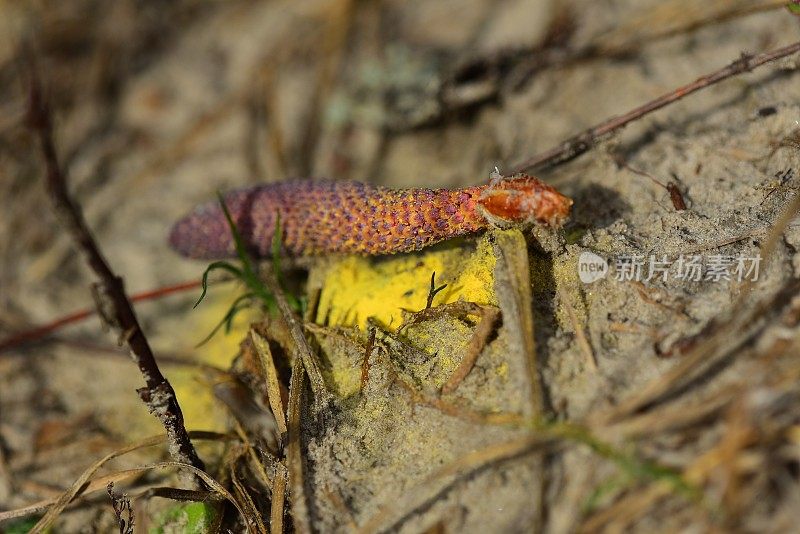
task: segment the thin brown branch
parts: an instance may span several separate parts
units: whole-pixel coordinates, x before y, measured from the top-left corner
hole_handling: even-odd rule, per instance
[[[500,311],[496,307],[488,305],[479,305],[475,303],[463,301],[441,305],[435,308],[427,308],[416,314],[409,322],[419,322],[424,315],[429,315],[432,319],[435,315],[431,312],[447,313],[465,318],[471,314],[479,318],[472,336],[464,351],[461,361],[441,388],[441,394],[448,394],[453,393],[473,369],[477,360],[487,343],[489,337],[494,330],[497,322],[500,317]]]
[[[99,280],[95,287],[98,304],[98,311],[106,322],[114,328],[125,342],[145,381],[146,387],[139,389],[138,393],[151,412],[159,418],[167,432],[170,454],[176,461],[191,465],[203,471],[204,465],[197,454],[184,427],[183,416],[172,386],[162,374],[125,291],[123,280],[113,272],[100,251],[83,217],[79,206],[70,195],[67,189],[67,177],[59,162],[54,143],[51,112],[42,92],[41,84],[34,62],[34,55],[29,53],[30,75],[29,104],[29,125],[38,138],[46,169],[46,186],[55,211],[85,257],[88,264]]]
[[[0,341],[0,353],[30,342],[40,340],[66,326],[80,322],[98,313],[96,308],[86,308],[61,317],[51,322],[22,331],[12,335],[4,340]],[[150,290],[132,295],[129,299],[131,303],[150,300],[200,287],[202,282],[195,280]]]
[[[630,123],[702,89],[709,87],[728,78],[751,71],[757,67],[791,55],[800,52],[800,41],[773,51],[755,55],[744,54],[724,68],[703,76],[691,83],[677,88],[626,113],[606,120],[570,138],[554,147],[513,166],[513,174],[534,169],[549,168],[576,158],[593,148],[599,141]]]

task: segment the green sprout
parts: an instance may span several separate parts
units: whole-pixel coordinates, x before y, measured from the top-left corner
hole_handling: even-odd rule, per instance
[[[208,290],[208,278],[211,273],[217,271],[226,271],[245,285],[246,291],[235,299],[222,319],[197,346],[201,346],[211,339],[224,326],[226,334],[230,332],[234,320],[239,312],[253,305],[254,301],[269,313],[276,313],[277,307],[275,297],[261,280],[258,275],[258,268],[248,251],[243,238],[234,221],[228,209],[222,194],[217,192],[218,199],[230,229],[239,262],[239,266],[225,260],[212,262],[205,270],[202,277],[202,293],[192,308],[197,307],[204,299]],[[283,278],[280,266],[280,253],[282,248],[280,217],[276,213],[276,223],[271,245],[272,259],[272,267],[279,284],[283,287]],[[303,302],[287,292],[286,297],[291,307],[297,311],[301,311],[304,307]]]

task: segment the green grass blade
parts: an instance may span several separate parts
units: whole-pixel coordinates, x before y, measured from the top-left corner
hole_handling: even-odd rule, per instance
[[[280,258],[282,243],[282,232],[280,216],[280,212],[276,212],[275,221],[275,229],[273,235],[271,244],[272,264],[274,271],[277,277],[281,270],[280,265]]]
[[[285,284],[281,267],[282,236],[280,215],[277,211],[275,221],[275,230],[273,236],[271,245],[272,265],[273,272],[277,281],[281,288],[285,288]],[[303,311],[303,306],[299,299],[289,292],[284,291],[288,302],[292,309],[299,313]]]
[[[199,347],[203,345],[213,338],[216,333],[225,325],[226,333],[229,333],[232,326],[232,322],[238,312],[246,308],[247,304],[245,301],[254,297],[253,293],[246,293],[241,295],[232,303],[224,317],[221,319],[208,335],[195,346],[195,348]]]
[[[224,198],[221,192],[218,191],[217,194],[220,205],[230,229],[234,242],[236,253],[240,260],[242,260],[246,267],[251,267],[250,257],[241,235],[231,215]]]
[[[202,280],[202,291],[200,296],[193,306],[194,309],[200,304],[207,294],[208,284],[208,277],[214,270],[223,270],[229,272],[235,277],[241,279],[242,275],[241,270],[226,261],[217,261],[210,264],[203,273]]]
[[[218,192],[218,197],[220,204],[229,226],[234,240],[236,252],[239,259],[242,264],[241,275],[241,279],[248,287],[263,303],[269,309],[274,308],[274,298],[258,277],[257,273],[257,269],[249,253],[242,237],[228,209],[222,194]],[[274,235],[278,235],[278,247],[280,247],[280,232],[276,231]],[[273,237],[273,242],[275,241],[275,237]]]
[[[198,344],[198,347],[209,340],[224,326],[229,332],[236,314],[244,308],[253,299],[257,299],[270,313],[274,313],[277,309],[275,298],[261,280],[258,275],[258,269],[248,250],[242,235],[238,229],[228,208],[222,193],[218,192],[217,197],[231,233],[237,257],[242,266],[238,267],[227,261],[218,261],[209,265],[203,275],[202,284],[202,292],[195,307],[203,300],[207,293],[208,287],[208,277],[214,270],[223,270],[229,273],[244,283],[248,291],[236,299],[220,322],[214,328],[211,333]],[[280,254],[282,247],[282,236],[280,220],[280,214],[277,212],[275,228],[271,244],[272,260],[272,267],[279,284],[284,287],[280,263]],[[297,311],[302,311],[305,304],[293,295],[287,292],[286,297],[293,309]]]

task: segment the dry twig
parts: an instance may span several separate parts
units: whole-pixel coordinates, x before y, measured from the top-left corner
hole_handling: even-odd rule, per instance
[[[47,511],[30,532],[35,534],[45,531],[65,508],[80,495],[105,489],[110,481],[120,480],[133,472],[140,473],[150,468],[139,468],[122,472],[122,477],[115,475],[102,477],[96,480],[92,479],[93,475],[105,464],[110,460],[135,450],[164,443],[165,436],[160,435],[150,437],[135,443],[116,450],[96,461],[84,471],[78,479],[66,490],[54,498],[19,509],[6,512],[0,512],[0,522]],[[175,462],[167,462],[171,465],[191,470],[196,476],[200,477],[211,490],[224,495],[224,488],[219,492],[219,485],[204,472],[186,464],[182,464]],[[223,440],[228,439],[227,435],[211,432],[195,431],[190,433],[192,438],[199,439]]]
[[[402,325],[403,329],[415,324],[434,319],[440,315],[447,314],[465,319],[471,315],[479,318],[472,336],[464,351],[461,361],[442,388],[442,394],[448,394],[454,392],[460,384],[469,374],[473,368],[489,337],[493,331],[500,316],[500,311],[495,306],[483,305],[465,301],[459,301],[432,307],[428,306],[424,309],[415,313]],[[431,294],[435,288],[432,277],[431,282]],[[430,294],[427,301],[432,301]]]
[[[532,157],[525,161],[513,166],[512,174],[534,169],[549,168],[576,158],[593,148],[600,140],[630,123],[702,89],[709,87],[728,78],[750,71],[762,65],[800,52],[800,41],[779,49],[756,55],[744,54],[738,59],[721,69],[701,77],[689,84],[679,87],[624,114],[610,118],[570,138],[559,145]]]
[[[98,312],[96,308],[86,308],[61,317],[44,325],[36,326],[24,331],[13,334],[4,340],[0,341],[0,353],[25,344],[29,342],[41,340],[47,336],[71,324],[75,324],[91,317]],[[131,303],[150,300],[200,287],[201,283],[198,279],[191,281],[158,288],[154,290],[150,290],[131,295],[129,299]]]
[[[162,374],[125,291],[123,280],[113,272],[100,251],[81,213],[80,208],[68,192],[66,175],[60,165],[54,143],[50,108],[43,97],[41,83],[31,55],[30,66],[29,119],[30,127],[38,136],[45,165],[47,189],[55,210],[83,254],[89,266],[100,280],[95,287],[98,297],[98,310],[105,321],[117,330],[121,339],[128,345],[131,355],[138,366],[146,384],[138,393],[151,412],[159,418],[167,433],[170,453],[177,462],[188,464],[200,470],[204,470],[204,465],[195,450],[184,426],[183,416],[172,386]]]
[[[597,360],[591,345],[586,335],[583,327],[580,323],[578,319],[569,296],[566,291],[561,285],[557,285],[557,292],[562,301],[574,330],[575,336],[579,347],[584,354],[586,363],[590,370],[594,372],[598,372]]]

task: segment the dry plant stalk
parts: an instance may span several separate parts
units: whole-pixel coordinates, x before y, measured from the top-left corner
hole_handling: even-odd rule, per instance
[[[318,413],[330,407],[333,397],[326,385],[320,369],[318,358],[310,346],[303,330],[303,322],[291,308],[275,273],[268,269],[264,269],[264,281],[277,302],[278,308],[289,330],[300,360],[304,366],[309,378],[313,394],[314,407]]]
[[[779,49],[756,55],[745,54],[725,67],[717,71],[703,76],[691,83],[677,88],[622,115],[610,118],[576,135],[557,146],[543,152],[513,166],[513,174],[535,169],[548,168],[573,159],[587,152],[608,135],[615,132],[630,123],[702,89],[709,87],[726,79],[752,70],[762,65],[800,52],[800,41]]]
[[[530,267],[527,246],[523,234],[517,229],[493,232],[493,248],[498,259],[495,269],[496,286],[498,290],[498,296],[505,326],[511,332],[517,337],[515,344],[520,347],[527,368],[530,387],[530,417],[535,418],[542,416],[544,412],[544,399],[536,353],[536,347],[534,337],[534,324],[532,304],[533,300],[530,278]]]
[[[278,377],[269,343],[266,339],[253,329],[250,330],[250,337],[257,353],[267,392],[267,400],[275,418],[280,435],[284,439],[287,433],[286,416],[283,408]]]
[[[97,471],[110,460],[141,448],[162,444],[165,440],[164,434],[150,437],[111,452],[91,464],[72,484],[69,488],[55,498],[45,500],[23,508],[0,513],[0,521],[32,515],[38,513],[45,512],[43,516],[30,532],[34,533],[43,532],[61,513],[66,507],[78,497],[82,495],[106,489],[109,482],[117,482],[139,474],[151,468],[146,466],[110,474],[96,478],[92,478]],[[186,464],[171,462],[171,464],[185,469],[189,469],[200,478],[209,489],[216,492],[219,485],[204,472]],[[193,439],[228,440],[230,436],[213,432],[195,431],[189,433]],[[225,497],[224,493],[219,494]]]
[[[171,384],[162,374],[125,291],[122,278],[115,274],[104,258],[83,217],[79,206],[68,192],[66,175],[60,165],[55,147],[50,107],[44,98],[33,54],[29,52],[29,125],[38,137],[44,162],[46,167],[47,189],[57,214],[100,281],[95,287],[98,309],[105,322],[117,331],[121,342],[125,342],[145,381],[146,387],[139,389],[138,393],[151,412],[157,416],[166,430],[170,454],[178,462],[190,465],[202,471],[205,467],[193,446],[184,425],[182,412]]]
[[[284,530],[283,521],[285,497],[288,475],[287,469],[278,469],[273,480],[272,491],[271,509],[270,514],[270,528],[272,533],[281,534]]]
[[[288,412],[288,440],[286,458],[291,495],[291,507],[295,530],[302,534],[310,534],[312,531],[310,523],[310,515],[305,487],[300,422],[302,407],[303,390],[305,389],[305,369],[301,358],[296,358],[292,366]]]
[[[483,305],[465,301],[458,301],[433,307],[427,305],[425,309],[411,314],[407,321],[402,325],[401,329],[405,329],[412,325],[431,320],[444,314],[465,319],[469,316],[475,316],[479,318],[472,336],[466,348],[459,364],[441,389],[442,394],[448,394],[454,392],[465,378],[469,375],[494,328],[500,316],[500,311],[495,306]],[[371,345],[374,341],[372,333],[370,339],[372,343],[368,343],[367,357],[371,352]],[[428,299],[429,304],[435,291],[433,287]]]

